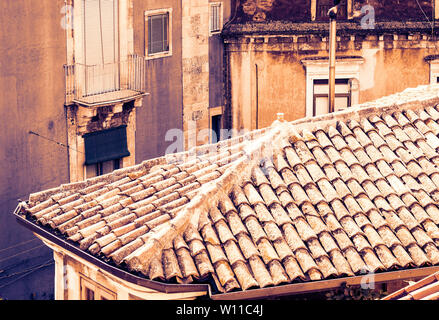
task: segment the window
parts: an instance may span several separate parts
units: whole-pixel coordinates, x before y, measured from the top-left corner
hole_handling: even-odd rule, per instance
[[[89,178],[108,173],[121,167],[122,159],[130,155],[127,145],[126,125],[90,133],[84,135],[85,153],[85,159],[86,177]]]
[[[81,300],[115,300],[117,295],[113,292],[89,279],[88,279],[81,275],[80,280]]]
[[[209,26],[210,24],[209,30],[211,34],[219,33],[221,31],[222,23],[222,3],[211,3],[210,6],[210,21]]]
[[[100,162],[86,166],[86,179],[106,174],[118,169],[120,169],[121,165],[122,159],[117,159],[109,161],[101,162]]]
[[[432,60],[428,60],[428,61],[430,65],[430,84],[438,84],[439,82],[439,59],[430,59]]]
[[[314,91],[313,116],[329,113],[328,107],[329,97],[329,87],[327,79],[319,79],[314,81]],[[339,111],[351,106],[350,83],[349,79],[335,79],[335,102],[334,111]]]
[[[147,58],[151,58],[160,57],[171,55],[171,41],[170,37],[171,33],[171,9],[164,10],[157,10],[145,12],[145,37],[146,49],[145,49]]]
[[[83,21],[84,27],[83,32],[85,65],[103,65],[114,62],[118,60],[119,43],[119,35],[117,27],[118,23],[118,0],[107,0],[103,1],[99,0],[84,0],[84,16]]]
[[[228,137],[224,137],[224,132],[222,129],[222,122],[223,108],[222,106],[218,106],[216,107],[210,107],[209,110],[209,122],[210,134],[209,140],[210,138],[210,143],[215,143],[227,138]]]
[[[94,290],[91,289],[87,287],[83,288],[85,289],[85,300],[94,300]]]
[[[328,12],[334,5],[334,1],[332,0],[317,0],[317,6],[316,19],[319,21],[324,21],[328,20],[329,22]],[[347,19],[347,0],[341,0],[339,5],[339,9],[337,15],[337,19]]]
[[[327,57],[311,57],[300,60],[304,66],[306,71],[306,116],[311,117],[318,114],[327,113],[327,101],[329,93],[328,83],[329,73],[329,63]],[[360,87],[360,76],[361,66],[364,62],[364,58],[356,56],[346,57],[336,59],[336,78],[338,83],[336,85],[336,104],[335,109],[339,110],[345,107],[357,104],[359,103]],[[347,79],[348,83],[346,84]]]
[[[211,117],[213,118],[211,119],[212,123],[212,134],[211,143],[215,143],[221,140],[221,121],[222,115],[216,115]]]

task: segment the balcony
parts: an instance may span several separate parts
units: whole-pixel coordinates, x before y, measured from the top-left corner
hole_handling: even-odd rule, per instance
[[[64,66],[65,76],[65,105],[77,104],[89,107],[96,106],[100,106],[124,102],[128,100],[133,100],[146,95],[146,87],[145,82],[146,69],[145,58],[137,55],[129,55],[126,60],[122,61],[98,65],[92,65],[76,64]]]

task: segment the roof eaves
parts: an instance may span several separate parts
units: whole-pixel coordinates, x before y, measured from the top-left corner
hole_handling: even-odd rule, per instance
[[[214,300],[237,300],[258,299],[262,298],[311,293],[313,292],[330,290],[338,288],[343,284],[350,286],[356,286],[364,284],[371,285],[397,280],[406,280],[415,277],[421,277],[439,271],[439,266],[430,266],[432,267],[427,267],[375,273],[370,275],[363,275],[339,278],[327,280],[313,281],[302,283],[287,284],[281,286],[269,287],[244,291],[215,294],[210,297]]]
[[[73,244],[58,237],[50,232],[26,219],[21,211],[22,203],[20,203],[17,207],[14,212],[17,222],[47,240],[80,257],[119,278],[123,280],[137,285],[164,293],[171,293],[194,292],[206,291],[206,295],[210,295],[211,289],[208,284],[169,284],[143,278],[113,266],[80,249]]]

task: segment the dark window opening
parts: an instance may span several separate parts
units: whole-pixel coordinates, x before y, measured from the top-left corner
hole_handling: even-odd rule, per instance
[[[317,5],[316,20],[321,21],[329,21],[328,12],[334,5],[334,1],[332,0],[317,0]],[[339,6],[338,12],[337,15],[337,19],[343,20],[347,19],[347,0],[341,0]]]
[[[212,116],[211,123],[212,121],[212,133],[211,142],[214,143],[215,143],[221,140],[221,121],[222,115],[214,115],[216,116]]]
[[[121,163],[122,159],[115,159],[113,160],[107,161],[89,165],[86,166],[86,179],[91,178],[97,176],[103,175],[109,173],[113,171],[121,168]]]
[[[85,288],[85,299],[88,300],[94,300],[94,291],[88,288]]]
[[[118,127],[91,133],[89,133],[83,136],[85,145],[85,157],[86,177],[89,178],[109,173],[113,171],[121,168],[121,159],[130,155],[127,145],[126,125]]]
[[[88,165],[99,163],[122,158],[130,155],[127,146],[127,142],[126,125],[118,127],[86,134],[83,136],[85,145],[85,164]]]

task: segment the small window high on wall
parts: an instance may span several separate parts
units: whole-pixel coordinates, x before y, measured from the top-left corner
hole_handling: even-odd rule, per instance
[[[172,30],[172,9],[164,9],[160,10],[149,11],[145,12],[145,43],[146,47],[145,49],[147,58],[156,58],[171,55],[172,53],[171,28]]]
[[[220,33],[222,26],[222,5],[221,1],[216,3],[210,3],[210,17],[209,30],[210,34]]]
[[[328,84],[329,72],[329,62],[327,57],[311,57],[300,60],[306,71],[306,116],[310,117],[328,112],[328,104],[329,88]],[[335,91],[336,95],[335,108],[335,112],[349,106],[354,105],[359,103],[361,82],[360,81],[361,65],[364,61],[364,58],[357,56],[345,57],[336,59],[336,84]]]

